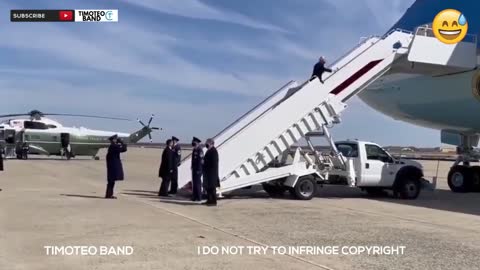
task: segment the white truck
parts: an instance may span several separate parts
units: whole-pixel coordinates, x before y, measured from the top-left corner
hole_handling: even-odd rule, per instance
[[[354,140],[340,141],[333,143],[330,153],[319,153],[313,146],[307,135],[307,140],[314,156],[298,148],[293,155],[293,159],[287,158],[291,153],[285,154],[280,161],[274,162],[263,172],[278,176],[283,170],[291,172],[279,179],[262,183],[264,190],[272,196],[277,196],[289,191],[296,198],[302,200],[308,200],[314,197],[319,184],[344,185],[360,188],[373,196],[380,194],[387,190],[393,191],[394,195],[403,199],[416,199],[419,195],[422,188],[434,189],[437,183],[431,183],[424,179],[423,168],[421,164],[412,160],[397,160],[377,144],[369,142]]]

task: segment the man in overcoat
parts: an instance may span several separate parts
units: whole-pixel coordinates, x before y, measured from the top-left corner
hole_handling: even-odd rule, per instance
[[[127,146],[123,142],[117,135],[113,135],[113,136],[109,138],[110,144],[106,157],[107,171],[107,185],[105,198],[110,199],[116,199],[114,195],[114,191],[115,181],[124,181],[124,173],[121,159],[120,158],[120,154],[127,151]]]
[[[219,170],[219,156],[217,151],[214,145],[214,140],[210,138],[206,140],[206,145],[207,150],[204,157],[203,171],[204,181],[204,186],[206,189],[207,195],[207,199],[206,206],[217,206],[216,188],[220,187]]]

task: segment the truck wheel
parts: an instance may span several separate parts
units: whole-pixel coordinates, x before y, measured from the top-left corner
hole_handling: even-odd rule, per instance
[[[469,167],[458,165],[456,165],[451,168],[448,174],[448,185],[452,192],[463,193],[471,191],[470,190],[471,184],[473,180],[473,169]]]
[[[473,175],[472,182],[471,191],[476,192],[480,192],[480,166],[475,166],[471,167],[471,169],[473,171]]]
[[[284,194],[287,189],[283,186],[274,184],[264,183],[263,182],[262,186],[265,192],[266,192],[272,197],[278,197],[284,195]]]
[[[315,196],[317,188],[316,183],[313,177],[311,176],[305,176],[299,178],[294,188],[293,187],[293,192],[296,198],[300,200],[309,200],[313,198]]]
[[[416,179],[412,177],[406,176],[402,179],[398,179],[401,181],[397,184],[396,191],[395,193],[399,195],[401,199],[405,199],[410,200],[415,199],[419,196],[420,192],[421,186],[419,179]]]

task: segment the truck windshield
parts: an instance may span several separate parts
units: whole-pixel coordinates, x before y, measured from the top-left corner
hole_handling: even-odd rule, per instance
[[[340,151],[344,157],[358,157],[358,145],[354,143],[338,143],[336,144],[335,144],[339,152]]]

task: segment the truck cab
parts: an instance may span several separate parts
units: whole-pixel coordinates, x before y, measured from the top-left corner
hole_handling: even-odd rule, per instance
[[[422,187],[425,183],[423,179],[423,168],[420,163],[410,160],[402,160],[396,159],[376,143],[353,140],[334,142],[337,150],[343,157],[346,163],[351,165],[346,167],[351,171],[347,172],[351,179],[354,186],[364,189],[369,193],[377,193],[387,189],[392,190],[403,198],[410,199],[416,198],[419,194]]]

